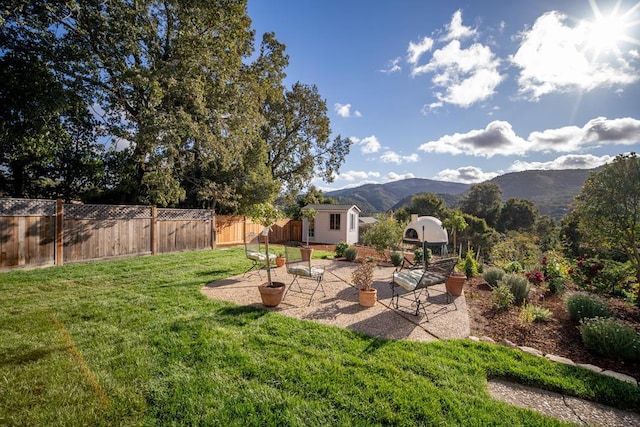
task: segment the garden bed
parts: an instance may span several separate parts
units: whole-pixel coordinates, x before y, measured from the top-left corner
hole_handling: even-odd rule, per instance
[[[567,295],[578,290],[571,285],[564,296],[551,295],[539,300],[534,304],[548,308],[554,315],[546,322],[536,322],[528,326],[523,326],[519,319],[520,307],[512,305],[507,309],[499,309],[494,307],[490,288],[482,278],[475,278],[466,282],[465,295],[469,314],[471,333],[476,336],[487,336],[502,344],[505,339],[517,345],[536,348],[546,354],[549,353],[568,358],[577,363],[588,363],[607,369],[627,374],[639,379],[640,375],[640,362],[631,362],[599,356],[587,351],[583,346],[577,323],[571,320],[564,301]],[[631,306],[617,298],[600,297],[606,300],[616,317],[637,328],[640,327],[640,308]]]

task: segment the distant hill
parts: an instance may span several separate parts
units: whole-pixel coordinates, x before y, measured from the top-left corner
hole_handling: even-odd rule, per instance
[[[515,198],[530,200],[535,204],[541,214],[550,216],[556,219],[563,217],[568,211],[569,206],[574,197],[580,193],[583,185],[592,170],[578,169],[574,170],[535,170],[504,174],[488,181],[497,184],[502,190],[504,199]]]
[[[580,193],[582,186],[592,170],[537,170],[509,173],[487,181],[498,185],[503,193],[503,199],[514,198],[525,199],[534,202],[540,213],[558,219],[565,215],[573,198]],[[362,211],[363,215],[370,215],[409,205],[413,195],[421,193],[434,193],[440,195],[449,207],[455,206],[460,197],[469,189],[471,185],[425,179],[414,178],[382,184],[368,184],[358,187],[328,192],[324,195],[334,198],[341,204],[356,204]]]
[[[398,202],[406,197],[416,194],[426,192],[440,194],[460,194],[468,190],[469,184],[464,184],[416,178],[412,178],[383,184],[367,184],[358,187],[334,191],[326,192],[325,195],[336,199],[338,203],[355,204],[360,208],[364,215],[370,215],[377,213],[384,212],[394,207]]]

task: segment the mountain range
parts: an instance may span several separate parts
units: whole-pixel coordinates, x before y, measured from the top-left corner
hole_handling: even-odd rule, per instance
[[[561,218],[568,212],[571,201],[579,194],[585,181],[593,170],[576,169],[574,170],[533,170],[503,174],[486,182],[493,183],[499,186],[502,191],[503,201],[512,198],[531,200],[542,215],[547,215],[557,220]],[[413,178],[381,184],[367,184],[357,187],[326,192],[325,195],[334,199],[341,204],[356,204],[361,210],[363,216],[397,209],[403,206],[410,206],[412,195],[424,193],[435,193],[443,198],[448,207],[455,207],[458,201],[469,189],[472,185],[466,184],[417,178]]]

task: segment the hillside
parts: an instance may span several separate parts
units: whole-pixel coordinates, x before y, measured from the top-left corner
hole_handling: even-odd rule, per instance
[[[351,204],[356,204],[362,211],[363,215],[370,215],[375,213],[384,212],[394,207],[398,202],[407,197],[415,194],[429,192],[439,194],[460,194],[466,191],[470,185],[464,184],[415,178],[381,184],[368,184],[358,187],[328,192],[324,194],[335,199],[340,203]]]
[[[573,198],[580,193],[583,184],[592,170],[533,170],[505,174],[488,181],[497,184],[503,192],[503,199],[515,198],[532,200],[542,215],[548,215],[557,220],[565,215]],[[471,187],[467,184],[413,178],[382,184],[368,184],[358,187],[328,192],[324,193],[343,204],[356,204],[362,211],[363,215],[370,215],[408,205],[413,195],[428,192],[440,195],[451,208],[455,204],[457,199]]]
[[[530,200],[535,204],[541,214],[550,216],[555,219],[562,218],[567,212],[572,199],[579,194],[585,181],[588,177],[591,171],[582,169],[583,170],[535,170],[504,174],[487,182],[498,184],[503,193],[503,199],[516,198]]]

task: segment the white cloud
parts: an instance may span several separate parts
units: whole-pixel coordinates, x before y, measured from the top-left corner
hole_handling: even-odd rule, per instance
[[[550,161],[544,162],[527,162],[516,160],[509,168],[509,172],[518,172],[528,170],[555,170],[578,169],[592,169],[603,165],[612,161],[614,157],[606,155],[600,157],[587,154],[583,155],[564,155]]]
[[[393,151],[387,151],[380,156],[380,160],[385,163],[394,163],[399,165],[403,163],[414,163],[419,161],[419,155],[414,153],[408,156],[404,156],[397,153]]]
[[[377,172],[357,171],[351,170],[345,172],[339,173],[336,177],[336,181],[343,181],[352,182],[358,180],[363,180],[371,178],[379,178],[381,173]]]
[[[361,113],[357,110],[355,110],[352,114],[351,111],[351,104],[345,104],[335,103],[334,105],[334,109],[338,115],[345,118],[356,117],[361,117]]]
[[[453,15],[450,23],[446,27],[448,31],[446,35],[442,39],[445,41],[467,38],[475,35],[477,31],[469,27],[464,26],[462,23],[462,14],[461,10],[457,10]]]
[[[356,145],[359,145],[362,153],[365,154],[369,154],[378,152],[382,148],[380,143],[375,135],[372,135],[367,137],[360,139],[356,137],[352,137],[348,138]]]
[[[430,153],[477,156],[489,158],[498,154],[506,156],[513,155],[524,155],[530,152],[576,152],[586,148],[607,145],[632,145],[640,143],[640,120],[632,118],[608,119],[603,117],[599,117],[588,121],[583,127],[571,126],[532,132],[526,140],[517,135],[509,122],[501,121],[492,121],[483,129],[443,136],[437,140],[427,142],[419,146],[418,150]]]
[[[465,183],[470,184],[483,182],[499,176],[501,173],[493,172],[485,172],[481,169],[473,166],[468,166],[455,169],[446,169],[439,172],[433,179],[443,181]]]
[[[632,118],[608,119],[604,117],[598,117],[587,122],[582,128],[575,126],[569,126],[561,128],[533,132],[528,136],[533,151],[568,152],[573,152],[587,146],[595,146],[607,144],[620,145],[631,145],[640,143],[640,120]]]
[[[498,71],[500,60],[496,58],[490,48],[476,42],[468,48],[462,48],[459,40],[453,40],[441,49],[435,51],[430,61],[424,65],[413,67],[412,72],[413,77],[424,73],[434,73],[432,81],[436,87],[445,88],[445,93],[434,93],[439,101],[456,105],[465,108],[479,101],[485,100],[494,94],[496,88],[504,78]]]
[[[401,58],[399,57],[398,57],[392,60],[391,60],[388,66],[388,68],[379,70],[380,72],[384,73],[389,74],[403,70],[399,64],[401,62]]]
[[[432,48],[434,41],[428,37],[424,37],[420,42],[416,43],[410,42],[407,51],[407,61],[411,64],[416,64],[422,55],[427,52]]]
[[[411,173],[402,174],[398,174],[393,172],[389,172],[385,177],[386,178],[386,182],[396,181],[406,179],[415,178],[415,175]]]
[[[615,60],[609,61],[610,57],[592,52],[589,41],[591,28],[588,22],[580,21],[573,27],[566,25],[567,16],[553,10],[540,16],[531,28],[524,31],[519,35],[521,43],[517,52],[511,56],[511,62],[521,69],[518,81],[520,94],[532,100],[537,100],[543,95],[555,92],[563,92],[574,89],[589,90],[603,86],[607,87],[616,84],[625,85],[634,83],[640,79],[639,72],[626,61],[622,53],[616,56]],[[629,51],[628,56],[633,57]]]
[[[455,155],[462,154],[485,157],[489,158],[497,154],[506,155],[523,155],[528,149],[530,144],[525,140],[515,134],[510,123],[503,121],[493,121],[487,125],[485,129],[470,131],[464,134],[458,133],[451,135],[446,135],[435,141],[430,141],[421,145],[418,149],[425,152],[440,153],[447,153]]]

